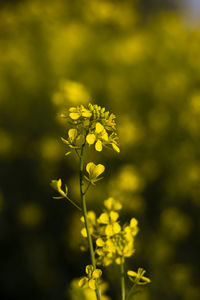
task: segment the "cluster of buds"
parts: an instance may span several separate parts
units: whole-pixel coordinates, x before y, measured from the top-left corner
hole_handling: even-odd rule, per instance
[[[134,243],[135,237],[138,232],[138,221],[134,218],[131,219],[129,225],[120,226],[119,221],[119,215],[118,211],[122,208],[121,204],[113,198],[111,197],[104,201],[105,211],[97,218],[95,213],[92,211],[88,212],[88,217],[89,223],[90,233],[95,241],[96,245],[97,263],[100,265],[107,266],[114,262],[120,264],[127,257],[131,257],[134,253]],[[85,227],[83,227],[81,232],[83,237],[87,238]],[[80,221],[84,222],[83,217]]]
[[[84,144],[88,144],[90,146],[94,144],[96,151],[102,152],[103,147],[107,147],[111,146],[116,152],[120,152],[118,144],[118,137],[116,132],[116,128],[115,115],[111,113],[100,106],[96,105],[88,104],[88,106],[86,107],[82,105],[75,107],[71,107],[66,114],[61,115],[68,118],[69,124],[73,126],[73,128],[70,128],[68,132],[68,138],[66,139],[62,138],[62,141],[66,144],[71,148],[80,149]]]

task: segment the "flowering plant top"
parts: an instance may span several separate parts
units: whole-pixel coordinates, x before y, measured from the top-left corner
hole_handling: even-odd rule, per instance
[[[70,108],[66,114],[62,114],[62,117],[68,118],[69,124],[73,126],[68,131],[68,138],[66,139],[62,138],[62,141],[66,144],[71,148],[80,149],[84,144],[88,144],[89,146],[94,145],[96,151],[101,152],[103,147],[107,147],[111,146],[115,151],[119,153],[120,151],[118,144],[118,136],[116,130],[116,124],[115,120],[116,118],[114,114],[97,105],[88,104],[86,107],[82,105]]]

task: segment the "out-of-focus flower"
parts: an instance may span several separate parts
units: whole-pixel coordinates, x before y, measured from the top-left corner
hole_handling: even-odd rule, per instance
[[[88,287],[81,288],[79,287],[79,283],[80,279],[76,278],[71,282],[69,291],[70,293],[70,300],[78,300],[82,299],[87,300],[96,300],[96,295],[95,290],[92,289]],[[108,284],[100,279],[98,281],[98,286],[101,292],[101,300],[111,300],[105,293],[108,289]]]
[[[144,285],[150,283],[151,281],[150,279],[144,276],[143,275],[147,272],[144,269],[140,268],[139,267],[137,272],[130,270],[127,271],[127,275],[128,275],[130,280],[136,284],[139,285]]]
[[[80,279],[79,283],[79,287],[84,288],[84,287],[88,287],[94,290],[97,288],[97,280],[101,277],[102,273],[103,272],[99,269],[95,269],[94,271],[94,267],[91,265],[87,265],[85,271],[87,275],[87,276],[84,277]]]
[[[106,225],[105,229],[105,233],[107,236],[111,236],[115,234],[120,232],[121,228],[121,227],[117,221],[119,214],[117,212],[113,211],[112,211],[108,213],[106,212],[101,214],[97,220],[98,223]]]
[[[110,211],[115,210],[121,210],[122,206],[120,202],[116,200],[112,197],[110,197],[104,201],[104,205],[106,208],[106,209]]]
[[[92,235],[94,231],[94,227],[96,224],[96,215],[94,211],[88,211],[87,215],[89,226],[90,235],[91,233]],[[86,238],[87,236],[87,232],[85,227],[83,228],[82,228],[81,232],[82,236]],[[84,222],[84,217],[82,216],[80,220],[84,223],[85,221]]]

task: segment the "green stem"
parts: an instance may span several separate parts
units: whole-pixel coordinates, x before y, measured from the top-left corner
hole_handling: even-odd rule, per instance
[[[91,184],[91,182],[89,182],[87,187],[84,192],[84,196],[86,194]]]
[[[129,292],[126,299],[127,300],[129,299],[134,290],[137,285],[137,283],[134,283],[134,284],[129,291]]]
[[[72,200],[67,196],[64,197],[74,206],[80,211],[82,211],[82,209]]]
[[[89,248],[90,252],[91,262],[95,271],[96,267],[96,264],[94,251],[93,247],[92,238],[89,229],[89,224],[87,216],[87,209],[86,205],[85,194],[83,186],[83,180],[84,172],[83,174],[84,160],[84,144],[81,149],[80,158],[80,193],[81,197],[82,211],[85,223],[86,230],[87,234]],[[98,286],[95,291],[96,293],[97,300],[100,300],[100,292],[98,288]]]
[[[121,258],[121,266],[120,264],[121,270],[121,290],[122,300],[125,300],[125,271],[124,264],[124,260],[125,259]]]

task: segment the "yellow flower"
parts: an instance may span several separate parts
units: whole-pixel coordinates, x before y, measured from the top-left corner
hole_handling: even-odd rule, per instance
[[[150,283],[151,281],[150,279],[144,276],[142,275],[144,275],[146,271],[144,269],[140,268],[139,267],[137,272],[131,270],[127,271],[127,275],[128,275],[130,280],[138,285],[144,285]]]
[[[95,142],[95,149],[100,152],[102,151],[103,144],[104,142],[108,142],[108,134],[106,130],[102,124],[98,122],[97,122],[95,126],[95,130],[94,133],[89,133],[86,138],[87,143],[90,145],[94,144]]]
[[[125,229],[124,230],[128,238],[128,236],[134,236],[132,237],[136,236],[136,235],[138,232],[139,231],[138,226],[138,221],[134,218],[132,218],[130,222],[130,225],[125,227]]]
[[[61,138],[63,142],[71,148],[79,148],[84,144],[85,140],[84,135],[80,134],[79,135],[77,129],[71,128],[70,130],[69,128],[68,135],[68,140],[67,140],[63,138]]]
[[[56,180],[52,180],[51,182],[51,186],[62,196],[56,197],[52,197],[55,199],[61,199],[66,197],[68,193],[68,188],[66,184],[65,187],[65,192],[63,191],[61,187],[62,185],[62,180],[60,179]]]
[[[105,168],[105,166],[101,164],[96,165],[92,162],[88,163],[86,167],[86,172],[87,170],[89,177],[85,176],[85,179],[92,183],[94,186],[95,182],[96,182],[102,179],[102,176],[101,178],[97,178],[104,172]]]
[[[106,212],[101,214],[97,220],[98,223],[100,224],[104,224],[106,225],[105,229],[105,233],[107,236],[111,236],[115,234],[120,232],[121,228],[121,226],[116,222],[119,216],[118,212],[112,211],[108,213]]]
[[[90,118],[92,115],[92,113],[82,105],[75,107],[71,107],[69,110],[69,117],[73,120],[77,120],[82,117],[85,118]]]
[[[79,283],[79,287],[84,288],[84,287],[88,287],[94,290],[97,288],[97,280],[101,277],[102,273],[103,272],[99,269],[94,269],[92,265],[87,265],[85,270],[87,275],[87,278],[86,276],[80,279]]]
[[[112,210],[120,210],[122,207],[121,203],[117,201],[112,197],[110,197],[104,201],[104,206],[105,206],[107,210],[111,211]]]
[[[88,211],[87,215],[89,226],[89,231],[91,235],[92,233],[93,235],[94,227],[96,224],[96,216],[95,212],[91,211]],[[82,227],[81,233],[84,238],[88,237],[87,236],[87,232],[85,226],[83,229]],[[80,220],[84,223],[85,221],[83,215]]]

